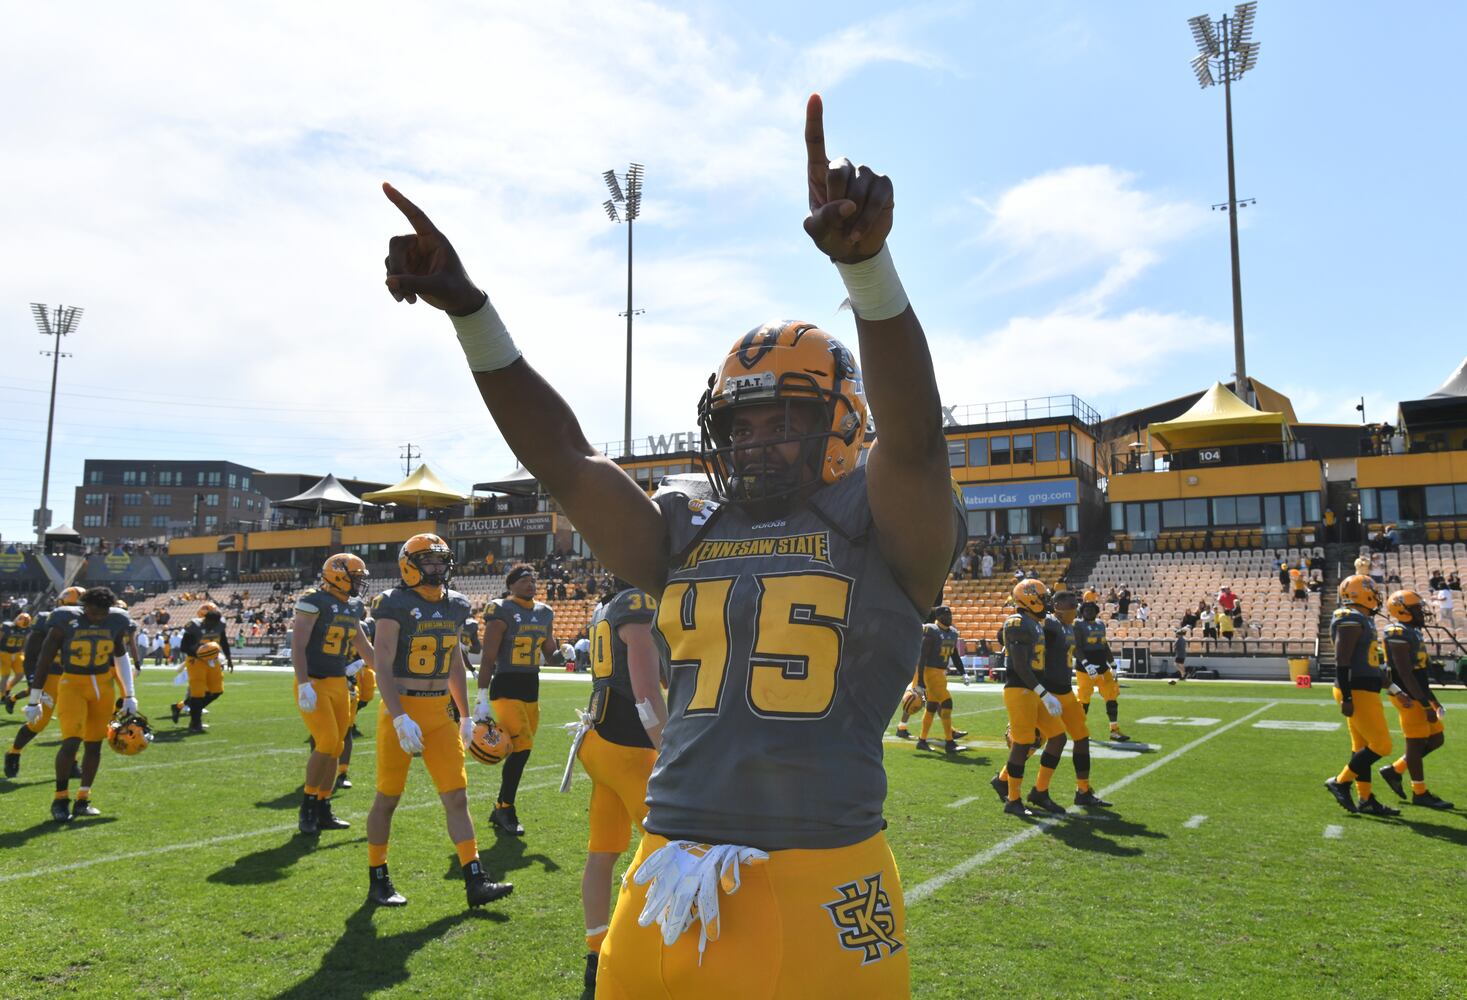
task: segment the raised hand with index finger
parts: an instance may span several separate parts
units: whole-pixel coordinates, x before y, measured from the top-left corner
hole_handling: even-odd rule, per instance
[[[484,304],[486,296],[469,277],[452,245],[422,210],[389,184],[383,183],[383,192],[410,222],[414,230],[412,234],[395,236],[390,239],[388,256],[384,260],[387,288],[396,301],[415,303],[420,296],[428,304],[455,316],[465,316],[475,312]]]
[[[845,263],[857,262],[871,257],[880,251],[892,227],[895,194],[890,179],[865,165],[853,165],[847,157],[831,162],[826,153],[823,119],[823,104],[819,94],[810,96],[807,104],[805,134],[810,214],[803,223],[806,232],[821,250],[834,260]]]

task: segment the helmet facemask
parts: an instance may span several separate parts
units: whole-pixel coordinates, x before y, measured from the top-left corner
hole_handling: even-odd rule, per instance
[[[796,397],[775,398],[775,393],[754,393],[749,400],[739,400],[737,390],[732,400],[713,412],[700,404],[702,437],[701,456],[709,479],[715,491],[727,501],[753,509],[784,508],[792,500],[822,485],[821,461],[828,441],[839,436],[829,430],[832,405],[821,400],[812,379],[809,389]],[[783,406],[783,435],[747,443],[734,441],[734,420],[740,406],[769,405]],[[809,433],[790,433],[797,425],[817,428]],[[791,444],[798,446],[793,463],[785,454]]]

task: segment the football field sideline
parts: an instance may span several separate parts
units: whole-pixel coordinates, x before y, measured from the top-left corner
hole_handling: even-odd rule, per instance
[[[914,905],[929,897],[943,887],[1004,854],[1023,843],[1046,832],[1055,825],[1076,818],[1071,816],[1040,819],[1032,825],[974,854],[946,870],[904,891],[905,902],[909,906]],[[1097,793],[1103,797],[1123,788],[1140,778],[1157,770],[1210,740],[1253,719],[1279,704],[1277,701],[1271,701],[1238,718],[1210,731],[1197,739],[1126,775],[1102,789]]]

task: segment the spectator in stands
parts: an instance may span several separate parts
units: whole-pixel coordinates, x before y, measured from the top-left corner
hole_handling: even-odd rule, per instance
[[[1447,588],[1461,593],[1462,588],[1462,584],[1458,574],[1455,570],[1448,574],[1447,581]]]
[[[1231,645],[1234,633],[1234,620],[1231,613],[1224,611],[1218,614],[1216,618],[1216,628],[1219,638]]]
[[[972,557],[966,548],[959,555],[957,561],[954,574],[956,578],[960,579],[968,577],[972,563]]]
[[[1448,587],[1444,586],[1435,592],[1439,619],[1443,624],[1454,632],[1457,630],[1454,616],[1454,598],[1453,591]]]
[[[1311,570],[1308,585],[1309,592],[1314,593],[1322,593],[1324,584],[1322,571],[1318,570]]]
[[[1117,596],[1117,610],[1115,614],[1115,620],[1122,621],[1128,620],[1132,596],[1128,588],[1123,586]]]
[[[1398,548],[1399,538],[1398,530],[1396,524],[1387,524],[1384,535],[1384,543],[1385,551],[1394,551]]]
[[[1323,517],[1325,541],[1330,542],[1335,541],[1336,516],[1331,508],[1326,507]]]
[[[1308,583],[1306,575],[1298,569],[1293,569],[1290,578],[1291,582],[1292,596],[1294,600],[1306,600],[1308,595]]]
[[[1230,585],[1223,585],[1217,595],[1217,603],[1224,612],[1231,613],[1237,602],[1238,598],[1233,592]]]
[[[1200,620],[1199,610],[1195,609],[1189,609],[1184,615],[1179,624],[1179,630],[1189,631],[1196,627]]]
[[[1278,576],[1281,588],[1281,593],[1287,594],[1289,592],[1290,578],[1290,566],[1287,560],[1281,560],[1279,568]]]
[[[1384,584],[1386,567],[1385,558],[1382,553],[1376,552],[1371,557],[1369,575],[1374,582],[1378,584]]]
[[[1211,606],[1206,605],[1205,602],[1199,611],[1198,616],[1202,629],[1202,633],[1205,639],[1215,639],[1219,637],[1216,627],[1216,615]]]
[[[1393,584],[1399,586],[1402,582],[1401,578],[1398,573],[1393,571],[1386,577],[1386,584],[1389,586]]]
[[[1446,587],[1446,579],[1440,569],[1434,569],[1430,576],[1428,586],[1431,591],[1438,591]]]
[[[1143,626],[1149,621],[1150,611],[1147,601],[1143,600],[1139,602],[1136,614],[1137,619]]]
[[[981,570],[983,578],[991,578],[993,574],[994,564],[994,558],[991,552],[985,551],[981,560]]]

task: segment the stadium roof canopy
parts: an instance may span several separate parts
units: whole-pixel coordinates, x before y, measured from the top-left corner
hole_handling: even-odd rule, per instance
[[[539,491],[539,483],[535,476],[522,465],[518,465],[515,469],[496,480],[474,484],[474,490],[524,496],[536,496]]]
[[[272,506],[293,509],[307,510],[319,513],[341,513],[353,511],[365,506],[376,506],[350,493],[333,474],[328,474],[308,489],[295,496],[272,502]]]
[[[1414,435],[1423,435],[1460,429],[1467,424],[1467,359],[1436,391],[1427,398],[1400,402],[1398,412],[1399,423]]]
[[[53,528],[48,528],[45,532],[45,538],[66,541],[80,541],[82,537],[80,533],[73,528],[68,524],[60,524]]]
[[[1150,436],[1158,440],[1170,451],[1222,445],[1261,443],[1281,441],[1287,434],[1286,418],[1282,412],[1257,410],[1240,399],[1221,383],[1215,383],[1185,413],[1170,421],[1151,424],[1148,429]]]
[[[425,508],[439,508],[468,499],[465,495],[449,489],[437,476],[425,462],[402,481],[386,489],[364,494],[364,499],[378,503],[388,503]]]
[[[1467,396],[1467,357],[1456,370],[1429,398],[1452,397],[1460,397]]]

